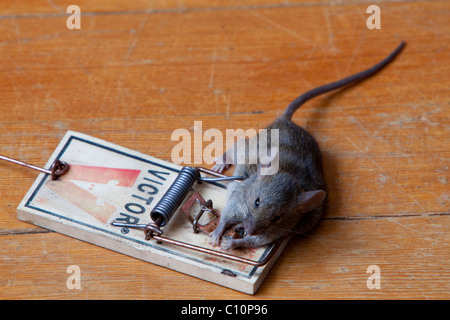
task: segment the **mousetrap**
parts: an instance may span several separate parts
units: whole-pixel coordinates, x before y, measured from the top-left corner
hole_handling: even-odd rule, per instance
[[[68,131],[47,163],[48,170],[17,162],[15,162],[42,171],[16,210],[19,219],[106,248],[249,294],[255,293],[286,244],[288,240],[279,241],[265,247],[254,249],[238,249],[227,252],[209,244],[209,233],[215,229],[225,204],[226,185],[232,178],[212,172],[205,168],[183,167],[80,133]],[[237,226],[224,236],[233,237],[243,236],[241,227]]]

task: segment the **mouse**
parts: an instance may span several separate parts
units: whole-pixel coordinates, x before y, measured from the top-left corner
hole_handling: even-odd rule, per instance
[[[237,248],[256,248],[264,246],[284,237],[290,237],[296,234],[306,234],[313,230],[325,214],[328,206],[327,187],[323,171],[322,154],[317,142],[309,132],[292,121],[293,114],[304,104],[313,98],[331,91],[353,85],[371,77],[393,61],[406,45],[403,40],[398,47],[385,58],[370,68],[340,80],[317,87],[302,94],[292,101],[280,116],[267,127],[267,146],[260,145],[259,133],[254,137],[245,139],[245,148],[237,148],[237,142],[222,155],[216,158],[212,170],[221,173],[232,165],[235,165],[233,176],[240,176],[242,180],[229,183],[226,192],[226,202],[221,214],[217,228],[210,233],[210,244],[227,251]],[[238,238],[223,237],[227,232],[235,226],[243,228],[242,237]],[[248,147],[252,143],[256,143],[258,151],[261,147],[269,148],[264,160]],[[272,129],[278,129],[277,147],[271,147]],[[267,169],[276,162],[276,172],[267,175]]]

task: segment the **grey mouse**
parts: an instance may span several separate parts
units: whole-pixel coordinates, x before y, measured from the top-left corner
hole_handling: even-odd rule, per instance
[[[241,181],[234,181],[227,186],[226,204],[222,212],[218,226],[211,234],[210,244],[214,246],[220,245],[222,249],[228,250],[240,247],[260,247],[271,243],[279,238],[299,233],[306,234],[314,228],[326,212],[327,202],[327,186],[323,172],[321,151],[318,144],[310,133],[292,122],[292,116],[299,107],[314,97],[361,81],[375,74],[391,62],[401,51],[406,43],[402,41],[398,47],[386,58],[371,68],[338,81],[318,87],[304,93],[291,102],[282,115],[266,128],[268,135],[266,149],[271,145],[271,129],[278,129],[278,148],[272,148],[264,162],[255,154],[249,151],[250,139],[255,139],[259,150],[260,146],[258,136],[246,140],[245,154],[239,154],[240,150],[236,150],[236,144],[216,160],[212,170],[221,172],[232,164],[236,164],[234,176],[246,177]],[[225,233],[233,227],[239,225],[244,228],[244,237],[235,239],[228,239],[222,238]],[[263,170],[276,160],[278,165],[276,173],[272,174],[263,174]],[[236,159],[245,159],[244,163]],[[249,161],[256,158],[258,161]]]

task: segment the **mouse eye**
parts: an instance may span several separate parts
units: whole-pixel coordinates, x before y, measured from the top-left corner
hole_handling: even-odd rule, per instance
[[[273,222],[279,221],[281,217],[282,216],[277,216],[273,218],[272,221]]]
[[[258,208],[260,203],[260,198],[259,197],[255,200],[255,204],[254,202],[256,208]]]

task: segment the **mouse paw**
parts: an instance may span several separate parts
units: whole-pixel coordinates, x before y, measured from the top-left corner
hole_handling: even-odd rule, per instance
[[[221,173],[230,167],[230,165],[228,164],[216,164],[210,169],[213,171],[218,172],[216,173]]]
[[[221,236],[217,234],[214,232],[210,233],[211,240],[210,238],[209,243],[209,244],[213,246],[218,246],[220,242]]]
[[[240,246],[240,242],[235,240],[236,239],[223,239],[220,246],[221,248],[222,249],[228,251],[236,248]]]

